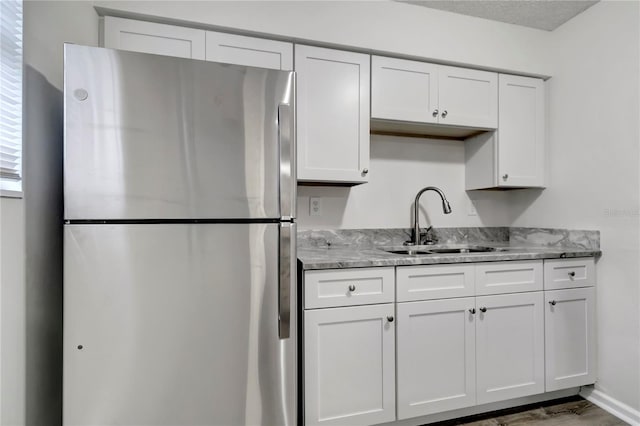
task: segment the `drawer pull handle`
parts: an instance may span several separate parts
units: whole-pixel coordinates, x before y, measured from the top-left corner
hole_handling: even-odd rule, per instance
[[[388,322],[392,322],[394,321],[394,317],[392,316],[387,316],[387,320]]]
[[[349,285],[348,289],[350,292],[354,292],[356,288],[355,285],[351,284],[353,285]]]
[[[557,302],[554,300],[550,301],[549,300],[549,304],[552,306],[555,306]]]
[[[468,310],[470,312],[468,313],[475,314],[476,314],[476,309],[474,308],[472,308]]]
[[[574,278],[576,274],[575,271],[570,271],[572,272],[568,272],[569,277]]]
[[[482,307],[478,309],[480,310],[480,312],[484,313],[488,310],[487,309],[486,307]]]

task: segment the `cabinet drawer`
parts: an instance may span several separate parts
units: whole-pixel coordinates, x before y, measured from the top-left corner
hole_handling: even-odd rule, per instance
[[[485,295],[535,291],[543,290],[543,265],[542,260],[538,261],[517,261],[486,263],[477,264],[476,269],[476,295]]]
[[[465,265],[454,265],[407,266],[397,268],[397,301],[400,302],[457,297],[465,297],[474,295],[474,265],[469,264]]]
[[[394,268],[389,266],[384,268],[364,268],[341,270],[329,270],[307,271],[305,275],[305,308],[307,309],[394,302]]]
[[[569,288],[594,286],[596,281],[595,272],[595,262],[593,257],[588,258],[566,259],[552,259],[544,261],[544,289],[547,290]]]

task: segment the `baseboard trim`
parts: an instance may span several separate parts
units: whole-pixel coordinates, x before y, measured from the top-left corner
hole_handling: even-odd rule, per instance
[[[634,426],[640,426],[640,411],[637,410],[621,402],[599,390],[596,389],[592,386],[585,386],[580,391],[579,395],[589,401],[622,420]]]
[[[572,388],[524,397],[481,405],[473,406],[455,410],[407,419],[398,420],[391,422],[378,425],[379,426],[418,426],[471,416],[506,409],[540,403],[546,401],[560,399],[578,395],[580,388]]]

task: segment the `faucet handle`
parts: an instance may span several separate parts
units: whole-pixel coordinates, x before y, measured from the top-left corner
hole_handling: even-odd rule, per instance
[[[438,242],[438,238],[435,234],[432,226],[429,226],[425,232],[425,239],[424,243],[428,245],[434,244]]]
[[[423,232],[421,228],[418,241],[418,245],[428,244],[435,244],[438,240],[434,234],[432,225],[425,229]],[[410,241],[405,242],[405,245],[413,245],[415,240],[415,231],[413,228],[411,232],[411,237]]]

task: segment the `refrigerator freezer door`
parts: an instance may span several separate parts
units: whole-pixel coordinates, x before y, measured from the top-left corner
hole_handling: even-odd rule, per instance
[[[287,181],[280,194],[281,169],[295,171],[295,166],[288,160],[296,157],[289,152],[281,153],[280,141],[293,131],[279,128],[281,105],[287,106],[284,124],[292,127],[295,108],[295,73],[75,45],[65,45],[65,118],[65,216],[66,220],[83,219],[192,219],[279,218],[290,214],[281,214],[280,198],[294,202],[295,181]],[[295,144],[292,139],[288,149],[294,150]]]
[[[135,425],[139,426],[252,425],[292,425],[296,423],[296,322],[293,316],[289,339],[279,339],[279,224],[65,225],[64,367],[63,425]],[[292,316],[296,311],[296,288],[292,285],[290,299]]]

